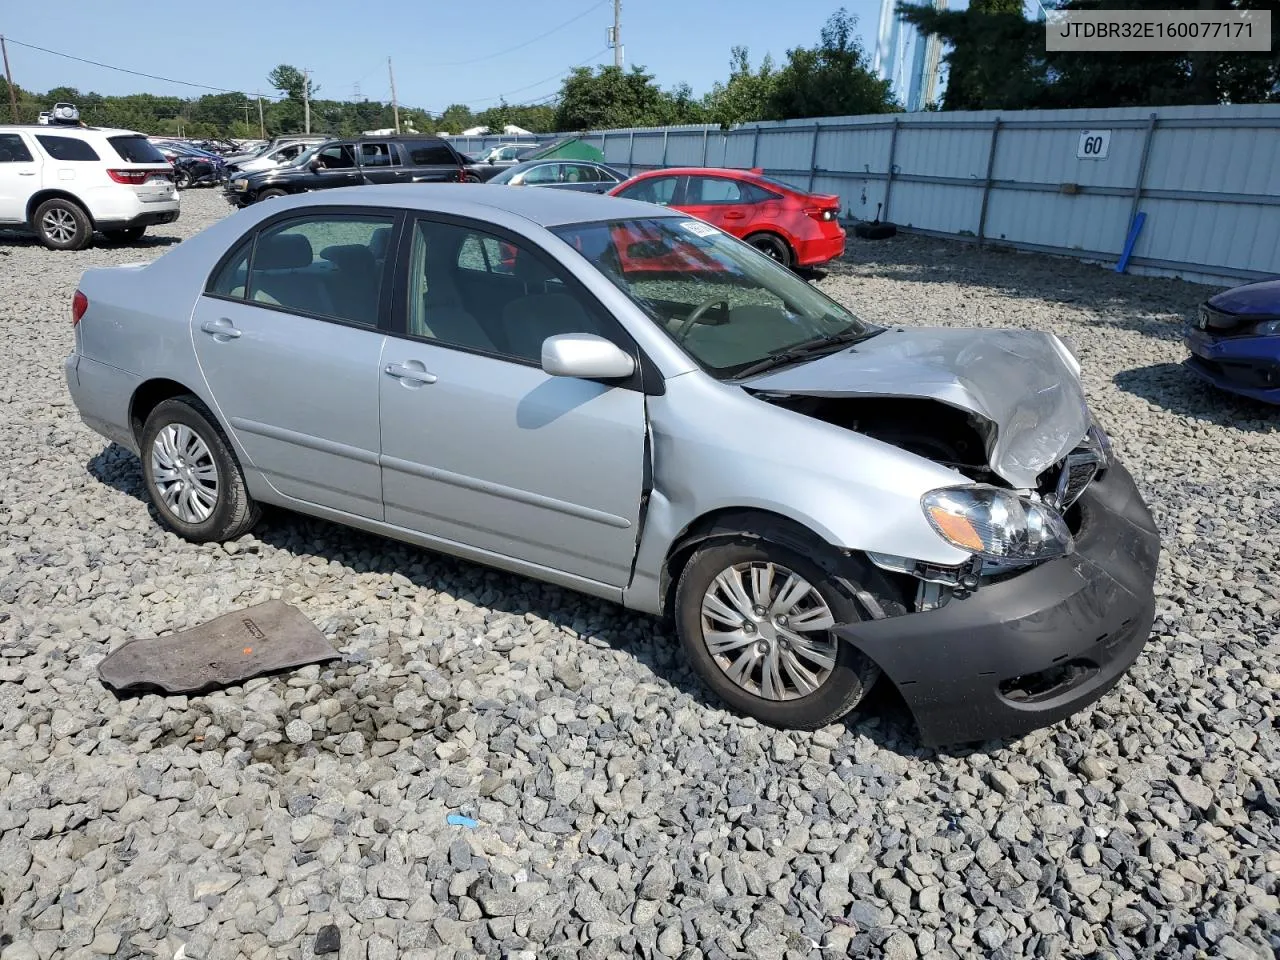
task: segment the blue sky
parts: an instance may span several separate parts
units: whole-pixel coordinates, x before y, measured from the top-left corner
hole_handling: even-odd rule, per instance
[[[513,104],[545,98],[559,89],[559,75],[577,63],[612,63],[605,32],[612,21],[612,0],[476,0],[434,0],[386,5],[339,0],[181,5],[157,0],[135,0],[120,7],[105,0],[65,0],[55,3],[9,1],[2,28],[11,39],[146,73],[218,87],[268,93],[266,74],[279,62],[311,68],[322,97],[350,98],[356,83],[368,99],[390,99],[386,58],[393,57],[400,102],[437,111],[456,101],[481,109],[496,104],[502,94]],[[731,46],[747,45],[756,64],[767,51],[779,61],[788,47],[815,44],[824,20],[842,4],[838,0],[623,0],[622,23],[627,64],[643,63],[665,88],[687,81],[699,95],[726,75]],[[16,83],[41,92],[59,84],[107,94],[144,93],[191,96],[210,91],[132,76],[56,57],[11,43],[8,52]],[[879,4],[876,0],[845,0],[869,49],[878,24]],[[505,52],[585,12],[545,39]]]

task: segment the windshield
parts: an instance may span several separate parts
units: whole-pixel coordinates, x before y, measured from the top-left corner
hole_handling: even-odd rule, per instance
[[[783,266],[700,220],[659,216],[655,218],[567,225],[550,228],[601,271],[706,370],[718,378],[728,378],[794,349],[843,342],[877,332],[881,329],[860,319]]]

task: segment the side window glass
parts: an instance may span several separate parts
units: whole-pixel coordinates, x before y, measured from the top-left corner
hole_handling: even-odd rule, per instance
[[[223,265],[211,279],[207,287],[207,292],[214,295],[241,299],[245,297],[249,255],[253,246],[253,237],[243,240],[237,250]]]
[[[317,154],[322,170],[339,169],[347,169],[355,166],[354,152],[349,144],[338,144],[324,149]]]
[[[738,183],[729,179],[709,177],[700,177],[690,179],[690,193],[697,199],[691,199],[690,203],[713,204],[720,204],[739,203],[743,201],[743,195]]]
[[[411,255],[408,312],[410,335],[450,345],[495,354],[517,361],[540,364],[542,344],[547,337],[561,333],[580,332],[606,334],[609,329],[592,306],[575,294],[558,268],[524,245],[466,227],[420,220],[415,229]]]
[[[23,162],[33,162],[33,157],[20,135],[16,134],[0,134],[0,163]]]
[[[286,221],[263,232],[257,237],[247,298],[256,303],[279,307],[308,316],[330,318],[371,327],[377,326],[383,270],[377,261],[384,230],[394,223],[390,217],[333,215]]]
[[[90,162],[99,160],[98,154],[87,142],[72,137],[44,135],[37,134],[36,138],[44,149],[53,159],[66,162]]]
[[[677,177],[663,177],[641,181],[621,192],[621,196],[631,199],[664,205],[669,205],[674,197]]]
[[[393,165],[393,154],[389,151],[387,143],[365,143],[360,145],[360,161],[363,166],[369,166],[373,167]]]
[[[525,173],[524,180],[525,184],[546,184],[559,182],[561,165],[556,163],[537,165]]]

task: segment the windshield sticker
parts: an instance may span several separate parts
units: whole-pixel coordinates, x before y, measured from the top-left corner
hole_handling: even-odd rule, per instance
[[[695,220],[680,221],[680,226],[688,232],[693,234],[698,237],[703,238],[714,236],[718,232],[716,228],[704,222]]]

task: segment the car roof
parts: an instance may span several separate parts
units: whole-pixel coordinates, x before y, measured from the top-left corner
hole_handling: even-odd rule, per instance
[[[678,214],[649,203],[589,193],[517,188],[499,184],[388,184],[345,187],[340,190],[342,204],[380,206],[451,213],[485,219],[489,210],[502,210],[545,227],[604,220],[670,217]],[[331,205],[337,201],[330,191],[316,191],[299,196],[291,207],[299,210],[311,205]]]
[[[0,124],[0,132],[6,132],[27,131],[40,133],[115,136],[147,136],[137,131],[118,128],[92,127],[83,127],[67,124]]]

